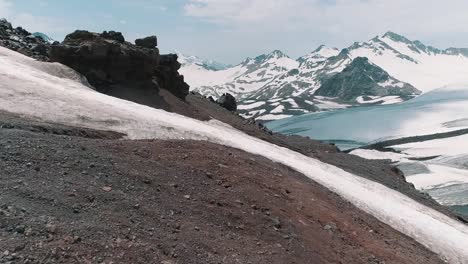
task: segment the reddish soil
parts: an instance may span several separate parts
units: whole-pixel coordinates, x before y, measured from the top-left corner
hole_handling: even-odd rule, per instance
[[[0,263],[274,263],[396,263],[444,263],[433,254],[414,241],[358,209],[297,172],[258,156],[210,143],[190,141],[138,141],[116,140],[113,133],[95,131],[95,139],[88,138],[87,134],[73,133],[68,136],[46,130],[32,132],[27,122],[16,120],[18,124],[6,126],[4,122],[0,131]]]

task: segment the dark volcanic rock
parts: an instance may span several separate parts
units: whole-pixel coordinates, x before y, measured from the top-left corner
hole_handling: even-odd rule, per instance
[[[50,48],[49,43],[45,41],[41,38],[33,35],[21,27],[13,28],[10,22],[4,19],[0,19],[0,45],[7,48],[21,53],[27,56],[43,61],[48,61],[48,52]]]
[[[151,36],[144,38],[135,40],[135,44],[140,47],[149,48],[156,48],[157,44],[157,37],[155,36]]]
[[[181,65],[178,61],[178,56],[175,54],[170,54],[166,55],[160,55],[160,62],[155,73],[157,80],[161,87],[163,87],[170,92],[180,98],[184,98],[188,95],[189,91],[189,85],[184,81],[184,77],[178,73],[179,68],[180,70]]]
[[[230,111],[236,111],[237,109],[237,103],[235,97],[228,93],[227,93],[223,95],[218,99],[218,104]]]
[[[85,76],[91,85],[101,92],[124,99],[155,107],[161,107],[164,103],[158,91],[162,87],[183,100],[187,94],[189,86],[185,83],[183,78],[178,72],[180,66],[175,55],[160,55],[156,45],[156,37],[149,37],[142,40],[139,46],[126,42],[121,32],[105,31],[101,34],[80,30],[67,35],[63,43],[52,45],[50,56],[51,61],[59,62],[72,68]]]
[[[105,31],[100,35],[104,38],[117,41],[121,43],[123,43],[125,42],[125,38],[123,36],[121,32],[109,31],[110,32]]]
[[[108,93],[117,86],[137,83],[140,84],[151,85],[154,70],[158,64],[159,56],[159,51],[156,49],[150,50],[144,49],[140,49],[128,43],[121,42],[120,33],[113,32],[105,32],[102,34],[93,33],[86,31],[76,31],[66,37],[63,43],[59,45],[53,45],[50,52],[50,57],[51,61],[59,62],[68,66],[74,69],[87,77],[91,85],[101,92]]]

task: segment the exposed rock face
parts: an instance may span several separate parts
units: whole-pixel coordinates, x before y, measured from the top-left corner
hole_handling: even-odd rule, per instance
[[[62,44],[53,46],[50,53],[50,57],[51,61],[56,61],[66,65],[74,69],[87,77],[89,82],[100,91],[105,93],[112,89],[114,85],[123,84],[128,84],[136,82],[141,83],[151,83],[154,72],[158,64],[159,56],[159,51],[156,49],[140,49],[128,43],[122,42],[119,34],[110,32],[105,32],[101,34],[92,33],[87,31],[77,31],[67,36]]]
[[[155,48],[157,45],[157,37],[155,36],[151,36],[144,38],[135,40],[135,44],[140,47],[149,48]]]
[[[43,61],[48,61],[48,52],[50,48],[50,44],[45,41],[40,37],[35,36],[30,33],[21,27],[13,28],[10,22],[4,19],[0,19],[0,45],[7,48],[21,53],[27,56]]]
[[[108,39],[114,40],[120,42],[118,43],[123,43],[125,42],[125,38],[123,36],[121,32],[109,31],[110,32],[104,31],[101,35],[103,38]]]
[[[184,77],[178,73],[179,68],[180,70],[181,65],[178,61],[177,55],[173,54],[169,54],[167,55],[161,55],[160,58],[159,64],[155,73],[157,80],[161,87],[165,87],[165,89],[169,90],[173,94],[180,98],[184,98],[188,95],[189,91],[189,85],[184,82]]]
[[[53,45],[50,52],[50,59],[68,66],[83,74],[98,91],[114,96],[152,106],[158,106],[161,100],[158,94],[159,88],[164,88],[183,100],[188,93],[189,87],[177,71],[180,67],[176,55],[160,55],[156,45],[156,37],[151,37],[142,41],[146,47],[134,45],[126,41],[120,32],[108,31],[101,34],[84,31],[76,31],[67,36],[61,44]]]
[[[219,98],[218,103],[220,105],[230,111],[236,111],[237,109],[237,104],[236,100],[234,96],[228,93],[226,93]]]
[[[421,92],[411,85],[400,81],[392,77],[380,67],[372,63],[366,58],[362,57],[358,57],[341,72],[324,79],[320,88],[316,91],[316,95],[332,97],[338,97],[346,101],[352,102],[359,96],[386,96],[393,95],[410,98],[421,93]]]

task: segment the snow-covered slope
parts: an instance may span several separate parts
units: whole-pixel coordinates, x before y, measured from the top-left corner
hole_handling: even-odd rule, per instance
[[[440,203],[447,206],[457,206],[468,207],[468,134],[404,144],[398,144],[388,147],[400,151],[400,153],[384,152],[373,150],[358,149],[351,153],[368,159],[389,159],[397,163],[400,169],[405,173],[407,181],[413,183],[417,189],[428,194]]]
[[[245,60],[239,65],[223,70],[216,71],[210,70],[196,63],[189,62],[184,64],[180,72],[191,87],[192,90],[199,92],[206,96],[212,96],[216,98],[227,92],[231,93],[240,100],[250,93],[254,92],[266,85],[279,75],[286,73],[293,69],[297,68],[298,62],[288,57],[279,51],[273,51],[273,53],[261,55],[253,59],[249,58]]]
[[[206,70],[217,71],[224,70],[231,67],[230,65],[225,64],[212,60],[206,60],[196,56],[193,56],[187,55],[179,51],[175,51],[174,53],[178,55],[178,61],[183,65],[196,65],[200,66]]]
[[[153,138],[170,139],[189,139],[206,140],[240,149],[254,154],[263,156],[295,169],[315,181],[340,195],[358,207],[419,242],[454,264],[468,263],[468,227],[397,192],[375,182],[370,181],[298,153],[249,136],[226,125],[215,121],[203,122],[186,117],[115,98],[99,93],[84,85],[78,75],[68,68],[58,64],[47,64],[38,62],[0,47],[0,110],[7,111],[47,121],[122,132],[135,139]]]
[[[416,96],[421,92],[427,92],[448,85],[459,85],[468,84],[468,49],[451,48],[444,50],[425,45],[418,41],[412,41],[391,31],[365,42],[357,42],[344,50],[322,46],[310,53],[294,61],[278,51],[268,55],[263,55],[253,60],[249,59],[239,65],[220,71],[211,71],[205,68],[196,67],[192,64],[184,64],[181,71],[193,89],[207,96],[219,97],[222,93],[228,92],[236,96],[241,105],[256,102],[265,102],[264,107],[241,111],[244,116],[262,119],[270,118],[275,119],[316,111],[329,110],[329,108],[322,108],[320,103],[315,103],[317,95],[327,95],[325,100],[342,107],[375,104],[385,104],[403,102]],[[303,104],[297,108],[290,107],[286,104],[283,112],[271,113],[276,105],[269,104],[269,100],[283,101],[290,99],[302,102],[308,101],[314,104]],[[350,81],[340,82],[341,90],[347,92],[335,95],[330,89],[337,90],[331,86],[329,80],[343,79],[345,75]],[[360,70],[351,70],[352,63],[361,58],[368,58],[368,64]],[[268,63],[264,63],[265,56],[272,56]]]
[[[377,37],[367,42],[361,43],[356,43],[348,49],[351,58],[362,57],[367,57],[371,61],[384,69],[392,76],[400,80],[411,84],[421,91],[426,92],[448,85],[468,84],[468,49],[459,49],[453,48],[442,50],[429,46],[425,45],[419,41],[411,41],[400,35],[388,31],[385,35]]]

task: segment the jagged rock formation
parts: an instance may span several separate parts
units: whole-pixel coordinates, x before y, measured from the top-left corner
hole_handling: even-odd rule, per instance
[[[43,61],[58,62],[68,66],[85,76],[93,87],[100,92],[154,107],[167,109],[169,105],[159,93],[161,87],[182,100],[189,94],[189,86],[184,82],[184,78],[178,72],[181,66],[176,54],[161,55],[157,46],[157,36],[152,36],[136,40],[136,45],[126,41],[122,33],[113,31],[105,31],[101,34],[78,30],[68,35],[62,43],[57,42],[51,43],[51,39],[43,33],[31,33],[20,27],[14,28],[6,19],[0,19],[0,45],[28,56]]]
[[[160,58],[159,63],[155,72],[157,80],[161,87],[163,87],[169,91],[173,94],[180,98],[184,98],[188,95],[189,91],[189,86],[184,80],[183,76],[178,73],[178,71],[182,65],[178,62],[178,58],[176,54],[169,54],[167,55],[161,55]]]
[[[155,36],[151,36],[144,38],[135,40],[135,44],[140,47],[147,48],[155,48],[157,45],[157,37]]]
[[[223,95],[218,99],[218,104],[230,111],[236,111],[237,109],[237,104],[236,100],[234,96],[228,93],[227,93]]]
[[[14,28],[11,23],[4,19],[0,19],[0,45],[28,56],[43,61],[48,61],[48,54],[50,47],[49,43],[41,37],[32,34],[26,30],[21,27]]]
[[[136,41],[139,45],[134,45],[126,41],[120,32],[109,31],[99,34],[86,31],[77,31],[68,35],[62,43],[52,46],[50,53],[51,61],[59,62],[72,68],[85,76],[91,85],[101,92],[121,98],[152,106],[159,106],[163,102],[158,93],[160,88],[166,89],[181,99],[185,99],[189,89],[183,78],[178,72],[180,65],[177,61],[177,55],[160,55],[159,50],[156,46],[157,41],[155,36]]]

